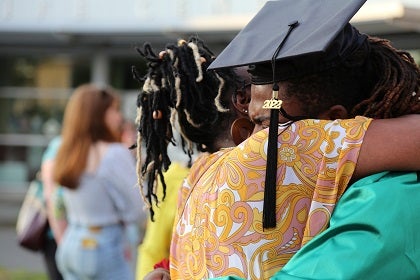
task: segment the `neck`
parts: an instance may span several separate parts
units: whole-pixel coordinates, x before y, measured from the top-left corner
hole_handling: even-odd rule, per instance
[[[223,137],[225,138],[220,138],[215,141],[214,146],[214,150],[213,152],[219,151],[220,149],[233,147],[236,146],[231,137]]]

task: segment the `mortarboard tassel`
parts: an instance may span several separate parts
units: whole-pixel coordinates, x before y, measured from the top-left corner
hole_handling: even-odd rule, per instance
[[[263,218],[263,228],[272,228],[276,227],[276,192],[277,170],[277,147],[278,129],[278,125],[279,109],[271,109],[270,116],[268,143],[267,154],[266,175],[264,195]],[[278,86],[276,82],[273,86],[273,92],[277,90],[277,97],[278,95]]]
[[[289,29],[285,37],[279,45],[272,58],[273,86],[273,92],[272,99],[264,103],[269,105],[262,108],[267,108],[271,109],[267,153],[266,177],[264,194],[263,217],[263,228],[276,228],[276,193],[277,185],[276,187],[277,177],[277,149],[278,127],[278,119],[282,101],[278,99],[279,86],[275,81],[275,60],[280,50],[293,29],[298,26],[298,21],[289,24]]]

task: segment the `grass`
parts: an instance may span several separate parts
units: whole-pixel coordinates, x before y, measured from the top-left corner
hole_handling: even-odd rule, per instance
[[[44,273],[34,272],[25,271],[24,269],[10,270],[3,267],[0,267],[0,280],[48,280],[48,276]]]

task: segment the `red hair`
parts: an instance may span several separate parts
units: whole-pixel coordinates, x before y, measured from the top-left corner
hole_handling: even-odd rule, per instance
[[[120,136],[114,134],[105,123],[105,113],[115,102],[119,102],[117,95],[111,89],[103,90],[89,84],[78,86],[72,95],[65,109],[62,132],[62,141],[55,160],[54,174],[54,178],[56,182],[63,186],[73,189],[77,188],[81,174],[85,170],[90,146],[98,141],[113,142],[118,142]]]

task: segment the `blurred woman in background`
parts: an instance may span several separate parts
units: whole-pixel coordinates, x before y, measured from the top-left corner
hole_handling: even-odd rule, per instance
[[[64,187],[64,201],[67,214],[68,225],[62,240],[58,247],[56,258],[58,266],[65,279],[133,279],[134,277],[127,260],[124,255],[124,235],[125,225],[137,221],[141,215],[141,198],[136,183],[135,160],[126,147],[120,142],[122,118],[119,108],[119,100],[115,92],[110,89],[102,90],[92,85],[82,85],[76,89],[69,101],[65,110],[62,133],[62,141],[55,160],[54,177],[56,182]]]

